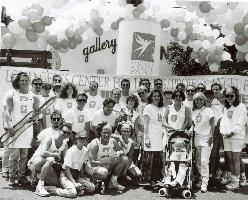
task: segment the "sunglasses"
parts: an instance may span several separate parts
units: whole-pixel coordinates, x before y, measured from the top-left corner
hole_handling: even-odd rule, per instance
[[[72,133],[67,131],[62,130],[63,134],[70,135]]]
[[[182,98],[182,96],[180,95],[175,95],[175,97]]]
[[[32,83],[36,86],[42,86],[42,83]]]
[[[162,83],[155,83],[155,85],[162,85]]]
[[[54,79],[54,83],[55,82],[61,83],[63,81],[60,79]]]
[[[228,98],[234,98],[236,96],[232,94],[226,94],[225,97]]]
[[[190,92],[194,93],[196,91],[194,90],[187,90],[188,94]]]
[[[50,88],[52,87],[43,87],[43,89],[48,90],[52,89]]]
[[[122,84],[122,87],[129,87],[129,84]]]
[[[87,102],[87,100],[85,99],[77,99],[77,102]]]
[[[139,92],[138,95],[143,95],[145,93],[143,92]]]
[[[197,88],[196,90],[204,91],[206,89],[204,88]]]
[[[51,118],[52,121],[60,121],[62,119],[60,118]]]

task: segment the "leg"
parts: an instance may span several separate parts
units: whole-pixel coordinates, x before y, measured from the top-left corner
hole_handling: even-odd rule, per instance
[[[176,179],[174,180],[177,182],[182,186],[184,182],[186,175],[188,167],[184,164],[179,164],[179,167]]]
[[[108,169],[98,166],[100,167],[92,167],[88,162],[85,166],[85,170],[88,175],[93,178],[99,180],[106,180],[108,176],[109,172]]]
[[[85,178],[80,178],[79,177],[78,182],[82,184],[85,189],[85,192],[89,193],[93,193],[95,190],[95,185],[91,182]]]
[[[112,173],[113,175],[118,176],[121,174],[127,162],[127,158],[123,156],[115,162],[113,166]]]
[[[19,176],[25,176],[26,174],[26,170],[27,162],[28,150],[30,149],[26,148],[22,148],[21,150],[20,148],[20,157],[18,165],[19,171]]]
[[[2,168],[3,178],[8,178],[9,174],[8,176],[9,170],[9,162],[10,150],[9,146],[5,145],[4,146],[3,150],[2,163]]]
[[[240,158],[240,154],[241,156],[240,152],[232,152],[232,161],[233,169],[232,174],[236,176],[239,176],[240,174],[240,161],[241,163]]]
[[[10,148],[9,165],[9,172],[10,180],[9,185],[12,185],[12,187],[15,183],[15,176],[17,175],[18,169],[18,160],[20,156],[20,149],[18,148]]]
[[[132,165],[134,166],[129,169],[128,170],[128,175],[129,173],[133,181],[134,180],[135,180],[139,182],[142,176],[141,170],[137,167],[138,166]]]

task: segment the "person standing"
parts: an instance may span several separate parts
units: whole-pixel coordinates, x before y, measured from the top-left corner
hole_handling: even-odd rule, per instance
[[[5,122],[6,126],[5,129],[7,129],[10,136],[11,136],[11,140],[15,140],[10,144],[9,169],[9,185],[14,187],[15,183],[15,177],[18,173],[19,178],[18,179],[18,183],[23,184],[27,184],[26,171],[26,166],[28,157],[28,149],[31,148],[31,143],[33,139],[33,127],[31,126],[24,131],[20,136],[19,131],[15,132],[14,125],[16,124],[25,116],[29,113],[33,111],[37,111],[39,107],[39,99],[35,96],[29,91],[29,85],[30,79],[27,73],[21,72],[16,75],[16,77],[13,81],[13,86],[14,84],[16,89],[6,98],[7,102],[6,109],[6,113],[9,117]]]
[[[231,173],[231,182],[225,186],[230,190],[234,190],[239,189],[240,179],[240,159],[241,159],[240,155],[243,147],[245,136],[245,127],[247,119],[247,110],[244,104],[240,103],[239,96],[239,90],[235,86],[231,86],[226,89],[223,92],[226,98],[224,106],[224,110],[220,124],[220,132],[223,136],[224,146],[224,150],[228,156]]]
[[[186,91],[186,100],[185,98],[184,104],[191,109],[193,108],[193,97],[195,93],[195,89],[196,89],[194,85],[188,85]]]
[[[130,85],[130,81],[127,79],[122,79],[121,84],[121,91],[122,89],[121,93],[120,102],[124,104],[124,105],[126,104],[126,100],[129,95]]]
[[[148,98],[148,105],[144,109],[143,115],[144,119],[144,152],[143,156],[142,169],[141,169],[143,176],[144,181],[148,181],[151,187],[156,187],[156,181],[162,180],[162,172],[161,172],[163,165],[162,161],[163,155],[162,150],[163,152],[163,135],[162,124],[163,102],[163,96],[159,90],[152,90]]]

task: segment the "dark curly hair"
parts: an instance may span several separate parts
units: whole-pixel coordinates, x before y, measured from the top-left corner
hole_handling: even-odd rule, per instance
[[[110,123],[106,122],[102,122],[100,123],[96,126],[95,130],[97,134],[98,139],[99,138],[101,134],[101,132],[106,125],[110,124],[111,126],[111,130],[112,134],[114,131],[113,127]]]
[[[235,107],[237,107],[240,103],[239,91],[235,86],[231,86],[229,87],[233,89],[231,90],[233,90],[235,95],[235,99],[232,105]],[[231,106],[229,102],[225,99],[224,105],[226,108],[230,108]],[[223,92],[224,97],[226,94],[226,90],[227,90],[226,88]]]
[[[177,89],[173,92],[172,97],[173,100],[178,92],[179,93],[182,99],[182,101],[185,101],[185,95],[183,91],[178,89]]]
[[[126,104],[128,104],[128,101],[133,100],[135,101],[134,108],[135,109],[138,107],[139,103],[138,97],[136,95],[132,94],[133,95],[129,95],[126,100]]]
[[[71,83],[66,83],[62,86],[61,90],[60,97],[61,98],[65,99],[68,98],[67,90],[70,85],[73,89],[73,91],[72,98],[76,98],[78,94],[78,91],[75,85]]]
[[[211,91],[213,87],[214,86],[218,86],[221,92],[222,88],[222,85],[216,82],[212,84],[211,87]]]
[[[18,90],[19,89],[19,85],[20,77],[23,76],[28,77],[29,78],[28,74],[25,72],[19,72],[19,74],[18,72],[14,78],[13,77],[12,85],[14,89]]]
[[[158,106],[159,108],[163,107],[164,103],[163,105],[163,97],[162,93],[158,90],[152,90],[149,96],[148,97],[148,104],[149,104],[153,103],[152,98],[152,97],[155,92],[159,93],[160,99],[159,104],[158,102]]]
[[[116,130],[117,130],[120,135],[121,135],[121,129],[124,124],[128,124],[131,130],[131,135],[129,136],[132,136],[134,132],[134,128],[132,124],[129,122],[123,121],[117,124],[117,126]]]
[[[115,105],[115,101],[114,100],[110,98],[105,98],[107,99],[104,99],[103,103],[103,107],[104,107],[109,104],[112,103]]]

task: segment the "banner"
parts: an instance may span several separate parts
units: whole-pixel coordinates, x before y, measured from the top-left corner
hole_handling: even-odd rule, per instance
[[[159,75],[160,53],[160,38],[161,28],[159,24],[150,21],[139,19],[133,20],[124,20],[120,22],[119,29],[118,43],[117,62],[117,69],[116,74],[120,75],[124,75],[137,76],[137,75],[144,76],[155,76]]]

